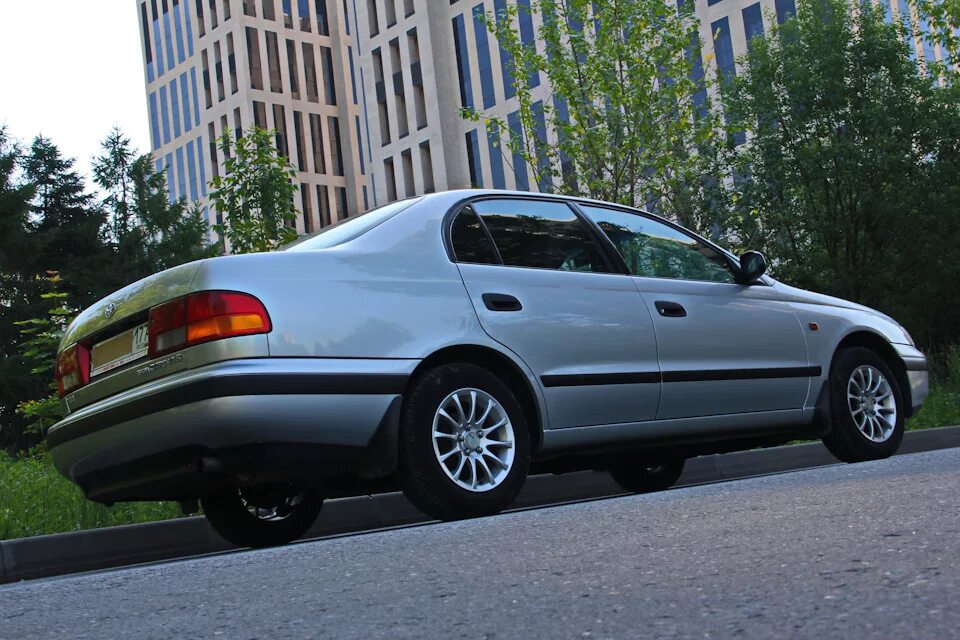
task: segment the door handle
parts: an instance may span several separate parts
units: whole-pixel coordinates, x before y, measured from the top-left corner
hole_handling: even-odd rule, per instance
[[[512,295],[496,293],[483,293],[482,298],[485,305],[489,310],[501,312],[504,311],[518,311],[522,310],[522,305],[518,299]]]
[[[686,317],[687,313],[684,307],[679,303],[668,301],[656,301],[655,306],[661,316],[666,317]]]

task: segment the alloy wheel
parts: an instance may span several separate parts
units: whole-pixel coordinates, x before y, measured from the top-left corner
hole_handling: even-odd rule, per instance
[[[890,438],[894,431],[897,423],[897,407],[896,398],[889,382],[880,370],[871,365],[861,365],[852,372],[847,385],[848,408],[857,428],[868,440],[878,443],[884,442]]]

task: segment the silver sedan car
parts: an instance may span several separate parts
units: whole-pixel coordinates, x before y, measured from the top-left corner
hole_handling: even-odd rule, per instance
[[[676,481],[687,458],[820,436],[837,458],[849,462],[889,457],[901,443],[905,419],[920,407],[927,393],[927,360],[896,321],[862,305],[790,287],[768,277],[763,255],[749,251],[739,258],[671,222],[635,209],[590,200],[500,191],[452,191],[397,202],[323,230],[278,252],[213,258],[180,266],[134,283],[87,309],[70,325],[62,341],[56,375],[68,416],[49,430],[48,440],[56,466],[94,501],[178,500],[189,510],[199,504],[215,530],[243,547],[280,544],[299,537],[311,526],[325,498],[400,489],[426,514],[451,520],[496,513],[511,504],[529,473],[607,470],[620,485],[637,493],[666,488]]]

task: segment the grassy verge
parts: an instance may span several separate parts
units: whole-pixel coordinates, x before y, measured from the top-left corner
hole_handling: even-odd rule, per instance
[[[931,357],[931,384],[930,393],[921,410],[907,422],[907,430],[930,428],[960,424],[960,345],[934,352]]]
[[[170,519],[181,516],[178,504],[165,502],[125,503],[109,508],[86,500],[78,488],[58,474],[46,455],[16,459],[0,452],[0,540],[119,525]]]

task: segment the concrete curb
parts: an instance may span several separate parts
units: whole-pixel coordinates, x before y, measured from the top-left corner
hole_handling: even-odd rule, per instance
[[[12,582],[226,551],[234,548],[212,531],[203,518],[192,518],[0,541],[0,584]],[[700,457],[689,460],[677,487],[837,464],[836,460],[819,442]],[[330,500],[306,538],[314,538],[429,522],[427,518],[398,493]],[[582,472],[558,476],[543,475],[531,477],[513,507],[524,508],[618,495],[624,492],[605,473]],[[960,446],[960,425],[906,433],[899,455]]]

